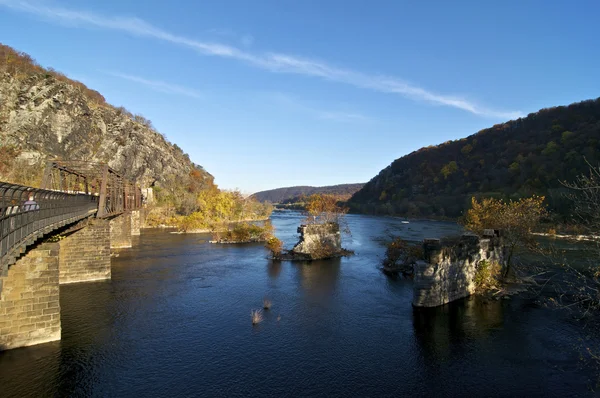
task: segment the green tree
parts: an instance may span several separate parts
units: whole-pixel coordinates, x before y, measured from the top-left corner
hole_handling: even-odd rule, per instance
[[[458,171],[458,166],[456,162],[452,161],[442,167],[441,172],[444,176],[445,180],[446,179],[451,175]]]
[[[553,154],[557,152],[559,150],[559,146],[553,141],[551,141],[547,143],[546,147],[542,152],[542,153],[544,156],[548,156]]]
[[[564,131],[561,136],[561,143],[565,144],[566,143],[574,136],[574,133],[570,131]]]
[[[387,198],[387,194],[385,190],[383,191],[382,191],[379,197],[379,201],[385,201]]]
[[[518,162],[513,162],[509,167],[509,171],[514,174],[515,174],[519,173],[520,169],[520,166]]]

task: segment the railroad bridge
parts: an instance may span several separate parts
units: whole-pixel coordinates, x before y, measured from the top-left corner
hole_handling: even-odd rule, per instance
[[[105,164],[75,161],[51,161],[46,164],[41,188],[37,188],[0,182],[0,350],[32,345],[61,339],[59,284],[106,280],[111,278],[111,249],[132,247],[132,235],[140,234],[142,199],[140,187],[134,182],[128,180]]]

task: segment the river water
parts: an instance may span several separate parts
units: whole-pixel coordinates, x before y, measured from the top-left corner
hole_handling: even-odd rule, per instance
[[[524,299],[492,301],[466,299],[437,309],[416,310],[411,307],[412,283],[409,279],[389,279],[378,270],[390,235],[399,235],[412,240],[458,233],[458,227],[450,222],[415,221],[405,224],[399,219],[353,215],[347,216],[353,237],[346,237],[343,245],[357,253],[349,258],[308,263],[272,262],[261,245],[216,245],[207,243],[208,235],[174,234],[157,230],[144,230],[131,249],[122,249],[112,263],[112,281],[61,286],[62,341],[0,353],[0,397],[25,396],[179,397],[316,396],[326,397],[345,396],[588,396],[593,373],[581,364],[576,346],[581,327],[558,311],[541,308]],[[276,233],[290,248],[296,240],[300,214],[283,212],[272,215]],[[266,295],[274,304],[260,325],[251,326],[250,309],[260,308]]]

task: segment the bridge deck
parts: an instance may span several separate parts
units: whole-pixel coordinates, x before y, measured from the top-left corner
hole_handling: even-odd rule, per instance
[[[5,275],[9,267],[26,249],[30,245],[43,236],[64,226],[92,216],[100,218],[112,217],[141,207],[141,190],[137,184],[126,179],[106,164],[78,161],[48,161],[45,171],[41,189],[20,185],[0,182],[0,276]]]
[[[49,190],[37,189],[19,185],[0,182],[0,255],[1,275],[5,275],[8,268],[25,249],[41,237],[64,226],[94,215],[98,212],[98,196],[76,193],[66,193]]]

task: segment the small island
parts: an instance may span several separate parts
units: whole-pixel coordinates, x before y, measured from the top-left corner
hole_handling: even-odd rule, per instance
[[[259,223],[243,222],[230,224],[224,227],[216,228],[212,233],[213,240],[209,243],[228,244],[255,243],[261,243],[265,242],[272,237],[273,227],[269,221],[264,221],[261,226]]]
[[[298,243],[290,250],[283,250],[282,242],[274,236],[267,240],[266,246],[271,252],[271,258],[275,260],[303,261],[320,260],[348,256],[355,253],[342,247],[342,234],[350,232],[345,221],[344,216],[349,209],[340,206],[336,197],[332,195],[313,194],[306,199],[305,212],[306,216],[305,223],[300,225],[296,231],[301,235]]]

